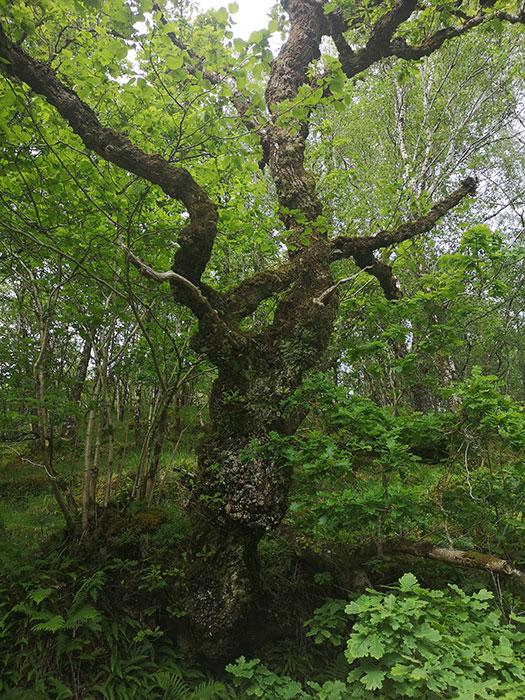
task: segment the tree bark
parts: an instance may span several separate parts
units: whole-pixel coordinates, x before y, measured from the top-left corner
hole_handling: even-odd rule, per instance
[[[81,397],[84,384],[86,378],[92,350],[92,340],[86,339],[83,344],[78,365],[74,384],[71,390],[70,401],[76,409],[80,404]],[[66,419],[62,433],[64,436],[76,441],[78,428],[78,418],[76,414],[72,414]]]
[[[82,501],[81,528],[83,533],[87,532],[91,523],[95,520],[95,505],[94,496],[95,490],[94,483],[95,475],[92,471],[92,450],[93,436],[95,421],[95,407],[93,406],[88,412],[85,435]],[[92,400],[94,403],[98,401],[100,390],[100,384],[97,379],[93,392]]]
[[[516,580],[520,586],[525,587],[525,572],[516,569],[511,562],[492,554],[487,554],[474,551],[466,551],[449,548],[437,547],[425,542],[415,542],[407,540],[393,540],[388,542],[392,551],[401,552],[452,564],[463,567],[474,568],[494,573],[504,574]]]
[[[325,232],[314,225],[324,210],[316,194],[314,178],[304,169],[304,149],[308,131],[303,125],[292,122],[286,128],[279,122],[279,104],[293,98],[306,80],[308,66],[317,56],[325,22],[321,7],[295,0],[284,4],[292,20],[290,36],[273,65],[266,93],[273,124],[268,130],[269,168],[277,189],[282,219],[289,232],[290,265],[293,283],[277,305],[273,321],[263,332],[244,337],[241,345],[227,348],[214,337],[207,353],[219,369],[210,400],[211,428],[198,450],[198,472],[195,491],[196,518],[208,555],[195,560],[193,584],[186,605],[189,620],[199,639],[206,640],[205,652],[212,656],[223,655],[238,643],[243,622],[248,619],[259,587],[257,545],[263,534],[276,528],[286,513],[292,468],[270,444],[271,434],[290,435],[296,430],[304,415],[301,409],[285,407],[306,372],[319,363],[329,343],[337,305],[335,293],[323,303],[316,300],[334,284],[330,268],[330,246]],[[204,338],[201,330],[194,343]]]

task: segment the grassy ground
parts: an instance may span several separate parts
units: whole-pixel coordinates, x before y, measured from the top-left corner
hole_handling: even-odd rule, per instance
[[[23,552],[31,551],[63,526],[63,519],[51,491],[50,485],[39,456],[35,451],[33,442],[0,445],[0,538],[1,542],[0,557],[18,556]],[[194,471],[195,458],[189,442],[177,445],[167,440],[161,458],[159,484],[162,491],[170,490],[183,472]],[[124,443],[125,427],[119,426],[113,468],[113,483],[120,490],[130,489],[141,451],[132,443]],[[68,443],[64,442],[57,446],[53,468],[72,484],[74,493],[79,502],[83,465],[83,457],[81,449],[74,450]],[[102,453],[100,497],[102,496],[107,454],[107,447]]]

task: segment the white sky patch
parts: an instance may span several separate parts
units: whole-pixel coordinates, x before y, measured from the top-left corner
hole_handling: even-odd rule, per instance
[[[236,0],[239,10],[233,16],[234,25],[233,30],[234,35],[244,39],[248,39],[251,33],[258,30],[266,28],[269,21],[268,14],[271,8],[275,4],[275,0]],[[196,0],[204,12],[209,9],[219,9],[223,7],[227,9],[232,0]]]

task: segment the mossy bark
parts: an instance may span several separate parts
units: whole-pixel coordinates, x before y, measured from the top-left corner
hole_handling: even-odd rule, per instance
[[[304,151],[308,130],[304,123],[283,124],[279,113],[280,105],[296,97],[300,86],[306,81],[309,64],[319,56],[319,46],[325,23],[322,9],[314,4],[290,0],[283,5],[291,18],[291,32],[271,70],[265,97],[272,120],[264,136],[268,167],[276,188],[282,221],[289,232],[289,263],[273,276],[269,272],[254,276],[251,285],[241,284],[237,294],[227,296],[223,316],[231,335],[209,332],[204,316],[195,343],[204,350],[219,369],[210,400],[211,429],[199,448],[198,474],[195,486],[195,528],[200,531],[200,562],[196,553],[186,609],[193,631],[209,655],[219,656],[229,651],[245,636],[259,587],[257,544],[263,534],[276,528],[286,513],[292,469],[270,440],[272,433],[282,436],[294,433],[303,417],[303,410],[289,407],[289,399],[307,372],[318,364],[329,343],[336,310],[336,294],[319,304],[318,298],[334,284],[330,268],[332,250],[325,231],[316,226],[323,212],[311,174],[304,168]],[[271,323],[262,333],[239,334],[237,322],[267,296],[283,290]]]
[[[304,415],[304,409],[287,401],[300,384],[306,372],[318,365],[328,345],[336,310],[336,298],[319,305],[315,300],[332,282],[325,242],[321,236],[313,236],[310,243],[297,257],[295,283],[277,306],[273,323],[262,333],[244,337],[242,346],[227,353],[219,343],[207,349],[220,369],[210,399],[210,428],[198,451],[198,470],[194,493],[194,523],[198,534],[190,577],[186,610],[195,637],[210,656],[220,656],[233,649],[247,633],[247,623],[251,618],[259,587],[257,544],[262,536],[279,525],[286,511],[291,480],[291,468],[270,438],[274,434],[281,436],[293,434]]]
[[[271,442],[271,434],[286,435],[294,431],[302,417],[302,411],[286,409],[286,400],[298,385],[303,373],[314,365],[322,352],[318,335],[304,331],[301,347],[293,347],[297,339],[286,337],[263,348],[253,345],[235,365],[222,367],[213,389],[211,401],[211,426],[199,449],[198,470],[194,494],[194,524],[198,533],[193,555],[186,611],[199,645],[211,656],[220,656],[233,649],[237,642],[241,642],[259,590],[259,568],[257,556],[257,545],[261,537],[278,526],[286,512],[291,478],[291,467]]]

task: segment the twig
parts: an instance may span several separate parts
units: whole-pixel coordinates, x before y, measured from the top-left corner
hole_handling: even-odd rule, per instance
[[[373,266],[365,266],[356,274],[347,278],[343,278],[323,292],[322,292],[320,296],[313,299],[313,303],[319,306],[323,306],[325,302],[323,301],[329,296],[341,285],[345,283],[353,281],[358,278],[361,273],[371,268]]]
[[[221,320],[216,310],[211,305],[207,298],[203,295],[200,289],[188,279],[171,270],[163,272],[159,272],[155,270],[147,263],[136,255],[119,239],[117,243],[131,262],[143,276],[158,282],[163,282],[173,280],[179,282],[184,285],[203,303],[214,318],[216,322],[220,324]]]
[[[35,462],[23,456],[22,454],[12,447],[6,444],[6,448],[17,454],[22,461],[32,465],[33,466],[44,469],[48,477],[53,480],[57,480],[58,475],[54,475],[50,472],[45,464]]]

